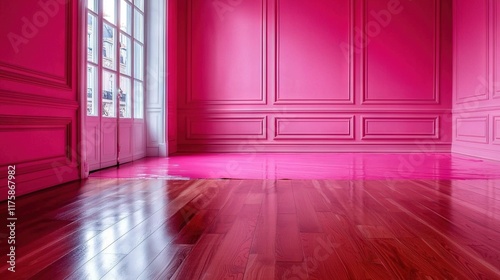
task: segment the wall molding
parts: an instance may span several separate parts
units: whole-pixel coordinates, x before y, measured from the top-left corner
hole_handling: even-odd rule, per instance
[[[459,90],[458,85],[458,71],[457,71],[459,51],[456,38],[458,34],[456,23],[453,28],[454,37],[455,37],[453,45],[454,47],[453,57],[454,63],[454,88],[455,104],[461,104],[469,102],[478,101],[489,100],[490,84],[490,69],[489,62],[491,57],[490,56],[489,49],[486,50],[486,54],[485,69],[486,76],[485,76],[487,88],[485,90],[484,94],[482,94],[460,98],[458,94]],[[490,16],[490,9],[489,0],[484,0],[486,4],[485,25],[485,29],[487,34],[486,41],[487,39],[486,46],[488,49],[490,46],[490,40],[489,36],[490,32],[489,20]],[[454,14],[456,14],[456,5],[453,5],[454,9]]]
[[[207,117],[185,117],[187,130],[186,128],[185,140],[230,140],[267,139],[267,117],[265,116],[258,117],[252,116],[225,116],[227,117],[219,116],[211,116]],[[203,127],[211,126],[215,127],[224,123],[229,124],[237,124],[238,127],[244,127],[242,123],[253,123],[259,127],[256,131],[240,132],[227,130],[227,133],[212,133],[195,132],[200,128],[196,125],[200,125]]]
[[[65,89],[72,89],[73,58],[72,54],[73,48],[73,6],[75,2],[71,1],[69,2],[65,2],[65,23],[64,23],[66,39],[64,50],[66,59],[65,64],[65,70],[63,76],[58,76],[16,65],[3,62],[0,61],[0,77],[18,82],[24,82],[28,81],[32,83],[44,86]]]
[[[482,112],[495,111],[500,110],[500,106],[496,105],[483,105],[475,104],[477,105],[473,107],[475,108],[469,108],[461,109],[463,108],[458,109],[456,108],[452,110],[453,114],[466,113]]]
[[[275,0],[275,26],[274,39],[276,43],[274,65],[275,73],[274,77],[275,81],[273,104],[278,105],[308,104],[334,105],[345,104],[355,104],[354,91],[354,56],[350,55],[348,65],[349,79],[348,83],[349,89],[348,94],[348,98],[338,99],[308,99],[304,98],[300,99],[288,99],[280,97],[280,66],[280,39],[279,35],[280,25],[280,4],[281,0]],[[353,44],[353,28],[355,24],[354,7],[354,1],[349,1],[349,27],[348,34],[349,48],[348,53],[352,54],[353,52],[352,48]]]
[[[361,140],[388,140],[390,141],[400,139],[439,139],[440,121],[440,116],[435,116],[431,117],[417,116],[412,117],[404,116],[378,117],[380,116],[361,116]],[[420,131],[419,133],[416,126],[411,134],[402,130],[390,132],[386,130],[389,127],[402,127],[406,128],[414,123],[427,123],[429,131]],[[384,130],[376,133],[373,128],[370,130],[370,124],[379,123],[379,125],[384,125]],[[400,124],[399,126],[389,126],[391,122],[393,125]],[[401,125],[402,122],[406,125]]]
[[[183,144],[179,144],[179,150],[183,152],[221,152],[244,153],[266,152],[301,153],[311,152],[332,153],[357,153],[361,152],[374,153],[420,153],[424,150],[432,149],[432,153],[449,153],[451,150],[451,143],[434,142],[430,141],[428,142],[421,142],[410,144],[406,143],[376,144],[371,144],[363,143],[355,144],[351,142],[350,144],[342,143],[330,144],[326,143],[304,144],[285,144],[281,143],[277,144],[260,143],[256,142],[236,143],[212,144],[195,145]]]
[[[64,131],[65,139],[64,138],[65,145],[63,154],[48,157],[34,158],[28,160],[9,163],[6,164],[26,165],[22,172],[26,173],[38,171],[44,169],[48,169],[47,165],[55,161],[61,161],[73,162],[72,153],[72,130],[73,122],[71,118],[67,117],[44,117],[36,116],[36,117],[5,115],[0,115],[0,132],[28,131],[41,130],[56,129]]]
[[[441,14],[440,1],[434,0],[434,12],[433,14],[434,18],[433,22],[434,22],[434,65],[433,69],[434,73],[433,86],[433,98],[429,100],[417,99],[378,99],[369,97],[368,82],[368,50],[369,46],[364,47],[362,53],[362,79],[364,83],[362,87],[361,104],[372,105],[370,104],[379,105],[398,104],[419,105],[440,105],[440,86],[439,82],[440,72],[440,62],[441,46],[440,41],[441,19],[442,21]],[[363,0],[362,9],[362,26],[365,27],[368,21],[368,0]]]
[[[319,117],[296,117],[275,117],[273,123],[274,139],[279,140],[286,140],[301,139],[312,140],[325,139],[332,140],[347,139],[354,140],[354,116],[345,116],[329,117],[325,116]],[[325,127],[316,128],[316,132],[307,131],[299,132],[285,131],[286,126],[292,126],[294,125],[310,123],[310,127],[315,127],[319,124],[324,123],[336,124],[340,124],[346,130],[339,132],[328,132]]]
[[[12,105],[16,105],[23,106],[23,105],[37,107],[48,107],[53,108],[75,110],[79,108],[79,103],[72,99],[65,99],[45,96],[32,94],[23,93],[11,91],[0,90],[0,103]]]
[[[478,143],[485,144],[489,144],[489,116],[483,116],[481,117],[457,117],[455,120],[455,139],[460,142]],[[481,134],[466,133],[462,128],[466,125],[470,125],[476,127],[476,128],[481,125],[484,126]]]
[[[193,96],[193,60],[192,56],[193,52],[193,47],[192,36],[193,32],[192,28],[193,14],[193,5],[192,1],[187,1],[187,28],[188,32],[187,41],[187,93],[184,95],[185,97],[184,103],[188,105],[195,105],[199,104],[206,105],[219,105],[223,104],[234,105],[254,105],[258,104],[263,105],[267,104],[267,71],[266,73],[267,65],[267,55],[266,40],[267,34],[266,30],[267,26],[267,0],[261,0],[261,31],[260,62],[261,76],[260,95],[258,99],[220,100],[215,99],[209,100],[196,100]]]
[[[179,112],[186,114],[197,114],[202,108],[204,113],[217,114],[273,114],[277,115],[296,114],[315,114],[350,113],[354,114],[359,113],[393,114],[396,113],[400,115],[413,114],[452,114],[452,109],[437,109],[415,108],[408,109],[394,108],[357,107],[333,107],[329,106],[329,107],[294,108],[290,107],[269,107],[227,108],[213,108],[215,107],[207,108],[200,107],[186,108],[178,108]]]

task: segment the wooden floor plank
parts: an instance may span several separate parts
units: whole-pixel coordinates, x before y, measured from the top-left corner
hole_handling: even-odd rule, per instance
[[[302,243],[301,245],[299,225],[295,214],[278,214],[277,217],[276,242],[276,260],[280,262],[302,262],[304,257],[303,254]]]
[[[302,180],[294,181],[293,180],[292,185],[293,191],[296,209],[300,232],[304,233],[308,233],[321,232],[321,226],[319,223],[316,210],[314,208],[314,203],[311,198],[307,191],[306,186],[309,182]]]
[[[260,202],[261,207],[256,226],[255,233],[250,250],[250,254],[244,275],[244,279],[273,279],[275,274],[276,252],[277,220],[277,213],[278,209],[277,200],[277,195],[274,182],[269,181],[264,184],[260,190],[260,194],[262,195],[262,199]]]
[[[214,255],[224,236],[220,234],[204,234],[191,251],[191,253],[187,256],[185,260],[180,266],[172,277],[172,279],[176,279],[180,280],[187,279],[200,279],[203,273],[207,268],[210,262],[214,257]]]
[[[276,180],[275,184],[277,196],[277,201],[278,213],[282,214],[287,213],[296,213],[296,209],[291,182],[290,180]]]

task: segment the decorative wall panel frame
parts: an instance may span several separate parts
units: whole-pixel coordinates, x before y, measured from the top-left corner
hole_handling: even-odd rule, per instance
[[[32,69],[25,67],[7,63],[0,61],[0,77],[3,78],[20,82],[24,82],[28,81],[32,83],[44,86],[57,88],[68,89],[72,89],[72,76],[74,69],[72,52],[74,47],[73,44],[73,11],[73,1],[64,1],[65,9],[65,22],[64,24],[66,39],[64,48],[66,61],[65,62],[65,68],[63,76],[59,76]],[[58,0],[57,3],[61,3]]]
[[[455,137],[457,141],[462,142],[478,143],[487,144],[489,143],[489,116],[484,116],[480,117],[457,117],[455,120],[455,133],[456,133]],[[474,123],[474,126],[477,127],[482,124],[483,129],[481,135],[468,133],[462,128],[468,123]]]
[[[390,140],[413,139],[439,139],[440,121],[440,116],[393,116],[389,117],[377,116],[361,116],[361,122],[362,140]],[[403,127],[400,123],[406,123],[404,126],[405,128],[413,123],[429,123],[430,132],[411,133],[400,131],[402,132],[386,132],[382,131],[375,133],[370,131],[370,123],[389,123],[400,124],[399,127]]]
[[[193,98],[193,82],[192,78],[193,74],[192,70],[193,68],[193,62],[192,55],[193,51],[192,33],[193,5],[192,1],[187,1],[187,27],[188,31],[187,42],[187,92],[184,102],[188,105],[263,105],[267,104],[267,28],[267,0],[261,0],[262,11],[261,12],[261,19],[262,23],[261,28],[261,47],[260,45],[261,57],[260,61],[261,75],[259,98],[246,100],[214,100],[198,101]]]
[[[349,80],[348,82],[349,86],[348,97],[343,99],[286,99],[280,97],[279,82],[279,77],[280,73],[279,69],[280,53],[280,41],[279,37],[280,23],[280,10],[279,8],[281,0],[273,0],[275,3],[275,26],[274,39],[276,43],[275,52],[274,68],[276,71],[274,76],[275,82],[274,95],[274,104],[277,105],[310,104],[328,105],[347,104],[355,104],[354,91],[354,69],[353,40],[353,28],[355,24],[355,19],[354,10],[355,1],[349,1],[349,32],[348,30],[349,38],[349,48],[348,52],[349,56]],[[340,46],[331,46],[337,48]]]
[[[362,87],[361,102],[364,106],[366,104],[387,105],[401,104],[408,105],[440,105],[440,86],[439,82],[440,72],[440,49],[441,45],[440,43],[441,17],[440,12],[441,14],[440,2],[439,0],[435,0],[434,13],[433,12],[434,22],[434,65],[433,70],[434,74],[433,85],[433,98],[428,100],[418,99],[411,100],[409,99],[378,99],[369,97],[368,80],[368,53],[369,45],[364,47],[362,53],[362,79],[364,82]],[[368,20],[368,4],[369,0],[362,0],[363,4],[362,19],[363,19],[362,24],[363,27],[367,26]]]
[[[285,139],[290,140],[296,139],[309,140],[350,140],[354,139],[354,116],[344,116],[328,117],[324,116],[314,117],[298,117],[276,117],[274,120],[274,133],[275,131],[274,139],[279,140]],[[311,126],[315,127],[321,124],[332,123],[330,124],[339,123],[345,124],[345,131],[340,133],[329,133],[326,129],[321,129],[323,133],[306,133],[287,132],[281,127],[291,125],[295,123],[311,123]]]
[[[490,69],[489,62],[491,57],[489,50],[486,50],[486,54],[485,69],[486,77],[484,77],[486,84],[486,89],[483,94],[476,95],[462,98],[459,98],[458,93],[459,88],[458,87],[458,63],[459,49],[457,45],[457,41],[455,38],[453,45],[454,46],[453,50],[454,70],[453,68],[454,84],[454,88],[455,100],[456,104],[460,104],[469,102],[474,101],[481,101],[489,99],[490,85]],[[484,0],[486,3],[486,11],[484,16],[485,24],[485,29],[487,33],[487,40],[486,47],[489,48],[490,44],[489,40],[490,28],[489,24],[490,6],[488,0]],[[456,24],[453,29],[454,35],[456,39],[457,33]],[[454,14],[456,14],[456,7],[454,4]]]
[[[61,154],[49,157],[35,157],[27,161],[22,161],[9,163],[5,163],[6,165],[13,164],[30,166],[27,168],[23,168],[22,172],[27,173],[52,168],[51,163],[58,161],[73,162],[72,155],[72,129],[73,123],[71,118],[63,117],[38,117],[16,116],[0,116],[0,132],[30,131],[54,129],[55,130],[63,130],[65,136],[64,141],[65,143],[64,152]]]
[[[267,139],[267,117],[265,116],[257,117],[259,116],[216,116],[204,117],[199,116],[195,117],[186,117],[186,132],[185,139],[188,140],[246,140],[250,139],[255,140],[263,140]],[[231,133],[231,132],[220,134],[214,133],[208,134],[200,133],[196,133],[194,125],[199,124],[203,122],[207,125],[211,124],[216,125],[224,122],[228,124],[232,123],[238,126],[242,126],[245,123],[253,123],[258,125],[258,131],[246,133]]]

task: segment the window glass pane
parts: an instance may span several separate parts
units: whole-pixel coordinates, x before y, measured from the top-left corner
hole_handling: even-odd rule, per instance
[[[104,19],[108,21],[113,24],[116,24],[116,5],[115,0],[103,0],[103,15]]]
[[[103,71],[102,84],[103,91],[102,104],[102,117],[116,117],[115,110],[116,107],[115,102],[115,97],[116,79],[115,74],[107,71]]]
[[[131,118],[131,80],[128,78],[124,77],[120,77],[120,108],[120,112],[119,116],[122,118]]]
[[[98,55],[97,50],[98,50],[97,43],[98,42],[97,37],[98,36],[97,31],[97,17],[94,16],[90,14],[88,14],[87,37],[87,59],[92,62],[97,63],[97,59]]]
[[[143,83],[138,81],[134,81],[134,118],[138,119],[142,119],[144,114],[143,110],[144,106],[144,104]]]
[[[92,11],[97,13],[98,11],[98,5],[97,0],[88,0],[87,3],[87,8]]]
[[[114,69],[115,69],[115,31],[113,27],[107,24],[103,24],[103,52],[102,56],[103,62],[103,66],[107,68]]]
[[[142,42],[144,41],[144,19],[142,14],[136,9],[134,9],[134,38]]]
[[[134,77],[142,81],[143,79],[144,60],[143,57],[143,46],[137,42],[135,40],[134,43]]]
[[[123,0],[121,0],[120,7],[120,29],[127,33],[127,34],[131,35],[132,27],[132,19],[131,21],[132,13],[132,9],[131,5],[127,2]]]
[[[131,54],[131,39],[123,34],[120,34],[120,72],[127,75],[131,75],[131,58],[130,60]]]
[[[90,116],[97,116],[97,105],[98,107],[97,100],[97,69],[95,66],[89,65],[87,67],[87,115]]]
[[[144,11],[144,0],[134,0],[134,2],[135,6],[139,8],[142,11]]]

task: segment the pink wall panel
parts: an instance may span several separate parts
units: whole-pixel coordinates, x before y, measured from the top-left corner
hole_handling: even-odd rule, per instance
[[[178,151],[206,151],[244,152],[248,149],[261,152],[332,151],[418,151],[421,144],[431,145],[434,151],[450,151],[451,144],[451,95],[451,5],[449,1],[426,0],[419,1],[349,0],[330,1],[324,0],[307,1],[289,0],[207,1],[179,1],[178,10],[177,80],[178,84]],[[363,30],[372,30],[374,24],[381,25],[380,31],[368,33]],[[251,118],[269,120],[262,123]]]
[[[308,139],[312,140],[319,139],[354,139],[354,117],[340,117],[306,118],[297,116],[295,117],[275,118],[275,139]]]
[[[0,148],[0,153],[2,156],[0,159],[0,166],[8,165],[16,162],[21,163],[58,158],[66,159],[68,155],[66,147],[71,145],[71,119],[47,118],[40,120],[34,118],[8,117],[0,117],[0,136],[3,142]],[[20,143],[26,145],[21,149],[12,149]]]
[[[262,47],[264,38],[263,19],[263,0],[228,1],[223,5],[216,5],[221,1],[210,1],[197,0],[188,2],[189,32],[188,61],[190,69],[188,94],[187,103],[203,103],[207,102],[222,103],[240,103],[247,104],[264,102],[263,81],[263,62],[264,56]]]
[[[438,102],[437,85],[437,77],[439,54],[439,0],[407,1],[365,0],[365,29],[362,37],[365,41],[365,75],[364,100],[368,103],[393,103]]]
[[[21,3],[14,1],[0,1],[0,11],[9,11],[2,14],[2,26],[0,30],[0,50],[0,76],[18,80],[23,79],[33,82],[68,87],[71,79],[72,63],[71,57],[73,24],[73,6],[65,1],[47,0],[43,1],[33,0],[28,0]]]
[[[489,128],[488,121],[488,117],[486,116],[484,117],[480,117],[458,118],[456,120],[456,136],[458,141],[469,142],[484,143],[488,143],[488,132]]]
[[[439,136],[439,117],[421,117],[393,116],[391,117],[363,117],[363,139],[382,139],[391,140],[408,138],[413,139],[437,139]]]
[[[457,103],[461,103],[473,100],[482,99],[488,99],[488,69],[489,59],[488,54],[489,32],[488,20],[489,16],[489,1],[485,0],[473,1],[457,1],[455,8],[454,20],[455,28],[455,46],[454,50],[455,54],[455,99]]]
[[[277,23],[278,27],[277,42],[277,72],[278,90],[276,99],[277,103],[297,103],[301,104],[314,103],[353,103],[351,88],[351,77],[350,72],[351,60],[348,56],[348,46],[342,49],[338,46],[349,43],[352,16],[351,1],[347,0],[334,1],[326,0],[311,1],[293,0],[277,1]]]
[[[2,16],[0,24],[0,169],[7,170],[7,165],[16,165],[16,194],[20,195],[80,178],[79,177],[78,161],[78,117],[79,97],[77,89],[77,26],[77,12],[79,1],[48,0],[0,1],[0,9]],[[0,188],[0,200],[5,198],[7,193],[4,184]],[[7,173],[2,173],[0,180],[4,180]]]
[[[196,118],[187,117],[187,126],[188,128],[186,138],[191,140],[198,139],[245,139],[249,137],[256,137],[259,139],[266,139],[266,118],[264,117],[241,117],[243,116],[235,117],[224,116],[226,117]]]

